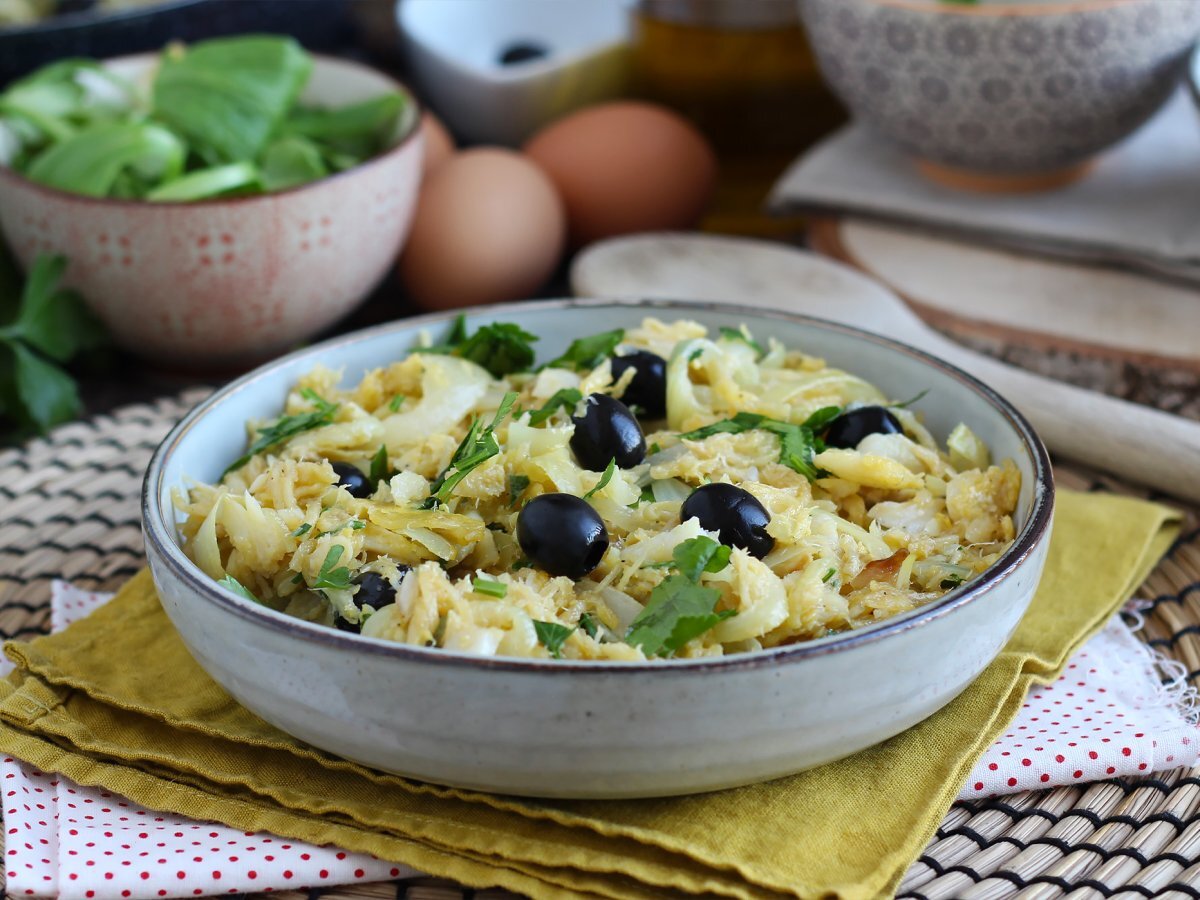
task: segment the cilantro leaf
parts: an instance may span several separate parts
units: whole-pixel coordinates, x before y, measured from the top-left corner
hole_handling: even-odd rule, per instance
[[[624,337],[624,329],[616,329],[587,337],[574,340],[563,355],[545,364],[539,368],[569,368],[579,371],[595,368],[608,358]]]
[[[586,500],[590,498],[608,485],[615,471],[616,467],[615,456],[606,467],[598,482],[593,488],[583,495],[582,499]]]
[[[14,355],[14,373],[17,398],[30,418],[39,430],[44,432],[54,425],[72,419],[79,413],[81,406],[74,380],[63,370],[47,360],[19,340],[8,344]]]
[[[371,460],[369,472],[369,479],[374,486],[378,486],[380,482],[388,480],[391,474],[388,458],[388,452],[385,443],[378,450]]]
[[[245,454],[230,464],[222,474],[225,475],[245,465],[253,456],[288,440],[297,435],[332,423],[339,405],[325,400],[307,387],[301,393],[303,397],[313,403],[315,409],[303,413],[283,416],[270,425],[258,429],[258,437],[251,445]]]
[[[554,659],[561,659],[561,651],[565,642],[576,629],[567,627],[558,623],[532,620],[538,640],[551,654]]]
[[[829,424],[841,414],[843,408],[835,406],[827,406],[819,409],[812,413],[805,421],[803,425],[811,430],[815,433],[824,431]]]
[[[534,426],[539,425],[547,420],[558,410],[563,408],[573,411],[575,407],[582,399],[581,392],[573,388],[564,388],[555,392],[540,409],[529,411],[529,423]]]
[[[231,575],[227,574],[217,582],[220,585],[235,594],[256,603],[262,603],[252,592]]]
[[[735,340],[742,341],[756,351],[759,358],[765,356],[766,352],[759,342],[752,338],[745,326],[738,329],[722,326],[719,330],[720,336],[728,340]]]
[[[347,589],[351,586],[349,569],[345,566],[336,567],[344,552],[344,547],[340,544],[336,544],[330,548],[320,569],[317,578],[312,587],[318,589]]]
[[[536,336],[528,333],[515,324],[505,323],[494,323],[483,326],[458,346],[454,354],[477,363],[497,378],[516,372],[528,369],[533,363],[535,355],[530,343],[539,340]]]
[[[514,506],[524,492],[528,487],[530,483],[530,479],[524,475],[517,474],[509,477],[509,507]]]
[[[646,607],[632,622],[626,640],[629,644],[640,647],[647,656],[664,655],[675,652],[685,644],[733,614],[732,610],[714,614],[715,606],[721,595],[717,589],[701,586],[684,574],[672,574],[653,589]]]
[[[731,547],[719,543],[704,535],[684,541],[673,549],[673,561],[682,575],[697,583],[704,572],[718,573],[728,565],[731,552]]]
[[[432,484],[430,496],[422,503],[422,508],[431,509],[439,503],[447,501],[459,483],[474,469],[487,460],[499,454],[500,450],[494,431],[511,410],[517,397],[517,393],[509,392],[504,397],[490,425],[483,427],[480,418],[474,419],[447,467]]]
[[[477,577],[472,581],[472,589],[474,592],[501,599],[505,597],[507,592],[507,585],[499,581]]]

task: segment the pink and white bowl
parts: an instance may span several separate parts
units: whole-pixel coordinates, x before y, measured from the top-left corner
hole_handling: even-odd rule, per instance
[[[184,203],[166,203],[86,197],[39,185],[0,165],[0,230],[24,269],[42,252],[67,256],[66,283],[77,288],[123,349],[173,367],[214,370],[242,367],[269,358],[316,334],[354,309],[387,274],[407,236],[416,204],[423,151],[418,102],[405,87],[382,73],[348,61],[318,56],[301,101],[319,105],[344,105],[398,89],[408,100],[388,151],[344,172],[275,194]],[[114,59],[108,67],[134,81],[144,80],[157,60],[157,53]]]

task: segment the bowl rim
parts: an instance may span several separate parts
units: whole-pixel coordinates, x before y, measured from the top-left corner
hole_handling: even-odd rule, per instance
[[[616,673],[741,671],[802,661],[852,649],[937,620],[994,589],[1022,565],[1048,537],[1054,507],[1055,487],[1048,451],[1026,418],[998,393],[974,377],[928,353],[883,336],[821,318],[731,303],[653,299],[568,298],[479,306],[403,319],[339,336],[273,360],[226,385],[195,406],[168,433],[153,453],[142,484],[141,501],[144,537],[149,554],[201,598],[239,618],[308,643],[391,658],[398,661],[492,671],[576,673]],[[473,655],[437,648],[428,648],[354,634],[302,620],[250,602],[220,587],[192,562],[173,538],[175,523],[164,520],[160,499],[171,487],[164,484],[164,468],[175,448],[199,421],[225,401],[302,358],[318,361],[321,354],[397,332],[449,323],[458,314],[502,317],[509,314],[547,310],[614,308],[633,310],[702,311],[794,322],[834,331],[901,354],[933,368],[970,389],[1008,422],[1031,457],[1034,478],[1032,508],[1010,547],[979,579],[915,610],[857,630],[790,645],[711,658],[667,659],[639,662],[604,660],[563,660]]]
[[[15,186],[55,198],[117,208],[151,209],[212,208],[224,205],[250,204],[302,193],[380,165],[406,151],[411,143],[423,134],[422,124],[424,108],[414,92],[407,85],[385,72],[357,61],[304,50],[317,63],[324,63],[356,70],[376,76],[386,81],[411,104],[412,114],[406,128],[386,150],[351,167],[315,180],[274,192],[234,197],[218,197],[189,201],[180,200],[154,201],[143,199],[100,197],[76,193],[36,182],[17,172],[6,164],[0,164],[0,182],[8,181]],[[105,58],[97,61],[104,65],[157,58],[162,54],[160,50]],[[315,64],[310,79],[317,73]]]
[[[1044,3],[1032,3],[1027,0],[1006,0],[973,4],[950,2],[943,0],[863,0],[868,4],[899,8],[908,11],[982,18],[1025,16],[1065,15],[1129,5],[1147,4],[1148,0],[1050,0]]]

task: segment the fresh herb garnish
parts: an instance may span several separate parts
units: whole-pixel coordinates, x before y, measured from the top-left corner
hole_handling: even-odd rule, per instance
[[[344,547],[340,544],[335,544],[328,552],[322,565],[317,578],[312,586],[317,589],[347,589],[351,587],[349,570],[346,566],[336,567],[344,552]]]
[[[291,536],[296,537],[301,537],[308,533],[312,529],[312,525],[306,522],[291,533]]]
[[[703,355],[704,349],[703,347],[698,347],[691,352],[688,357],[689,364],[697,360]]]
[[[509,508],[513,507],[530,484],[530,480],[526,475],[516,474],[510,476],[508,481],[509,495]]]
[[[257,597],[247,588],[231,575],[227,574],[217,582],[217,583],[237,595],[256,603],[261,603]]]
[[[616,329],[572,341],[567,350],[563,355],[545,364],[539,368],[568,368],[578,371],[593,369],[601,364],[624,338],[624,329]]]
[[[472,586],[472,590],[479,593],[501,599],[505,597],[507,592],[507,585],[502,582],[478,577],[473,580]]]
[[[941,581],[940,586],[943,589],[952,589],[962,584],[965,580],[963,576],[957,575],[949,575]]]
[[[394,413],[399,411],[406,401],[407,397],[401,394],[397,394],[391,400],[388,405],[390,411]]]
[[[563,388],[554,393],[540,409],[528,411],[529,423],[534,426],[539,425],[547,420],[558,410],[563,408],[573,411],[575,407],[582,399],[581,392],[573,388]]]
[[[755,350],[759,358],[764,357],[766,352],[759,342],[752,338],[744,326],[738,329],[722,326],[719,330],[721,337],[730,340],[736,340],[741,341]]]
[[[906,408],[918,402],[928,394],[930,389],[926,388],[913,397],[905,401],[895,403],[887,404],[888,408]]]
[[[377,487],[382,482],[388,480],[391,476],[391,470],[389,466],[387,446],[382,444],[371,460],[369,472],[369,478],[372,484]]]
[[[310,388],[304,388],[300,395],[314,405],[314,410],[298,414],[283,416],[270,425],[258,429],[258,437],[251,445],[245,454],[230,464],[222,474],[225,475],[245,465],[252,457],[300,434],[332,423],[339,406],[323,399]]]
[[[826,572],[821,579],[823,583],[828,583],[837,573],[837,568],[829,568]]]
[[[589,637],[595,639],[599,632],[599,625],[590,613],[585,612],[580,617],[578,627],[582,629]]]
[[[516,372],[527,370],[532,366],[535,356],[531,343],[538,341],[538,337],[525,331],[518,325],[499,322],[481,326],[477,331],[468,336],[466,332],[465,319],[461,314],[456,319],[443,343],[423,348],[417,348],[417,352],[452,355],[471,360],[484,368],[497,378]]]
[[[510,571],[518,571],[525,568],[531,568],[533,565],[532,561],[525,557],[522,557],[515,561],[510,567]]]
[[[682,542],[673,550],[673,562],[680,572],[668,576],[654,588],[644,609],[632,622],[626,640],[629,644],[639,646],[647,656],[666,655],[675,652],[688,642],[737,612],[733,610],[714,612],[715,605],[721,596],[718,590],[700,585],[699,579],[703,572],[718,572],[728,564],[731,549],[703,536]]]
[[[611,480],[616,469],[615,456],[608,464],[597,483],[593,488],[583,495],[582,499],[587,500],[607,486]]]
[[[649,446],[647,450],[647,456],[651,456],[661,452],[662,448],[658,442],[652,442]]]
[[[554,659],[561,659],[561,651],[564,643],[576,629],[567,627],[558,623],[532,620],[538,640],[551,654]]]
[[[504,397],[490,425],[483,427],[481,418],[474,419],[446,469],[432,484],[430,497],[422,504],[422,508],[431,509],[440,503],[448,500],[454,489],[472,470],[501,452],[494,433],[495,429],[510,412],[517,397],[516,392],[509,392]]]
[[[638,500],[633,506],[635,507],[643,503],[649,503],[656,502],[652,485],[646,485],[642,490]]]
[[[0,415],[12,421],[19,431],[35,430],[41,432],[76,416],[81,408],[75,380],[57,364],[66,362],[79,352],[96,347],[104,341],[104,331],[74,291],[56,287],[68,263],[62,256],[38,255],[18,295],[16,268],[9,269],[7,256],[0,263],[11,276],[0,279],[0,336]]]
[[[722,420],[680,435],[681,439],[700,440],[719,433],[739,434],[752,429],[768,430],[780,437],[780,462],[812,481],[826,474],[812,463],[814,455],[824,449],[824,444],[816,435],[816,431],[822,429],[838,412],[837,407],[825,407],[813,413],[803,424],[795,424],[774,419],[755,413],[739,412],[733,418]]]

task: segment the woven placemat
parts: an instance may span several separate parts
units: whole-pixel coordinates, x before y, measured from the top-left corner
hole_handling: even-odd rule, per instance
[[[1200,897],[1200,768],[955,804],[923,855],[902,880],[900,898],[1097,897]],[[196,391],[68,425],[21,448],[0,452],[0,630],[4,637],[27,637],[48,630],[50,582],[59,577],[94,590],[113,590],[141,567],[143,555],[139,516],[139,495],[143,471],[155,446],[179,417],[205,394]],[[1153,598],[1142,634],[1154,647],[1186,664],[1193,685],[1200,676],[1200,531],[1196,509],[1191,509],[1180,539],[1144,585],[1140,595]],[[410,900],[498,899],[512,896],[502,891],[473,891],[429,878],[356,887],[273,894],[288,900],[403,898]],[[1062,487],[1146,495],[1114,480],[1062,466],[1056,470]]]

